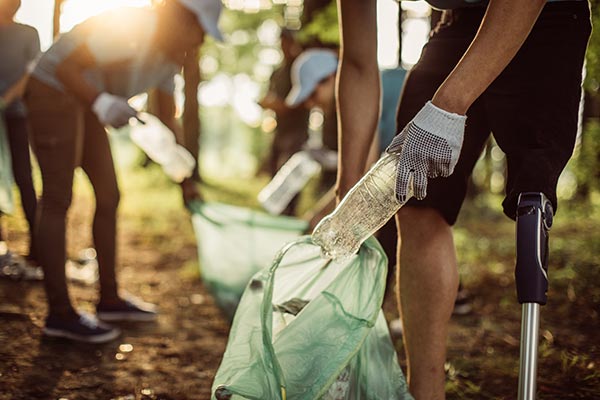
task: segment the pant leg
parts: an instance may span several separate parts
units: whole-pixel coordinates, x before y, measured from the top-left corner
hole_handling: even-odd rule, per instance
[[[420,60],[408,74],[401,95],[397,117],[397,126],[399,130],[403,129],[433,95],[455,66],[470,44],[477,31],[485,9],[464,9],[460,12],[446,13],[423,50]],[[490,134],[490,129],[482,100],[478,98],[467,112],[467,120],[461,153],[453,174],[446,178],[428,179],[427,196],[422,200],[410,199],[406,206],[435,208],[451,226],[455,223],[466,194],[469,178]]]
[[[36,216],[37,200],[32,177],[31,163],[29,147],[29,128],[27,119],[24,117],[6,117],[6,123],[11,152],[13,173],[15,181],[20,192],[21,200],[22,205],[29,228],[30,244],[29,255],[32,259],[37,260],[35,238],[35,220]]]
[[[38,246],[39,260],[44,270],[44,282],[50,314],[63,316],[72,315],[74,311],[69,298],[65,273],[66,251],[66,216],[72,197],[73,174],[79,158],[83,125],[83,114],[80,106],[74,99],[32,78],[28,86],[26,100],[30,115],[31,133],[31,142],[41,170],[43,189],[38,208],[36,242]]]
[[[93,224],[93,237],[98,259],[100,284],[100,300],[115,299],[117,295],[117,285],[115,268],[116,262],[116,239],[117,209],[120,197],[110,145],[107,133],[96,117],[88,110],[85,114],[85,132],[81,166],[86,173],[94,189],[96,200],[96,207]]]
[[[586,1],[566,1],[546,4],[528,37],[519,51],[507,67],[482,95],[496,141],[507,156],[508,175],[506,189],[506,197],[503,203],[505,215],[515,219],[519,194],[523,192],[543,192],[552,203],[556,212],[557,208],[556,186],[560,175],[572,154],[578,129],[579,105],[581,97],[582,72],[586,49],[591,30],[589,7]]]

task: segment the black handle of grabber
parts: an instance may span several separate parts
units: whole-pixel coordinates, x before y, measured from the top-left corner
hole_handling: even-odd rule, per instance
[[[515,273],[518,303],[534,303],[545,305],[547,300],[548,280],[548,239],[553,217],[553,209],[550,202],[542,192],[525,192],[520,195],[517,209],[516,256],[516,264]]]

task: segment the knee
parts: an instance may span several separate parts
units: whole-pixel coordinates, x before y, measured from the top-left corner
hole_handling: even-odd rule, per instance
[[[440,212],[434,208],[426,207],[418,207],[406,206],[401,208],[398,214],[398,220],[400,232],[403,241],[417,240],[421,242],[432,240],[441,235],[451,234],[451,227]]]
[[[105,213],[116,213],[120,200],[120,192],[118,188],[113,188],[115,189],[109,191],[105,191],[96,195],[96,212]]]
[[[69,209],[72,199],[72,193],[55,193],[44,191],[40,203],[40,207],[42,211],[42,214],[66,215],[68,209]]]

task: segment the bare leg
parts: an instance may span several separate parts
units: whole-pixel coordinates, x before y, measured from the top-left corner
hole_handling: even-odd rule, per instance
[[[398,215],[402,240],[400,244],[400,302],[404,333],[404,341],[408,365],[408,380],[411,393],[418,400],[445,399],[445,379],[444,364],[446,360],[446,345],[448,326],[458,288],[458,275],[456,258],[451,228],[436,210],[426,208],[404,207]]]

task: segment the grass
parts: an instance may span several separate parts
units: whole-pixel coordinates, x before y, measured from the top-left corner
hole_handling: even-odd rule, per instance
[[[447,393],[448,399],[515,399],[518,369],[520,314],[514,287],[515,240],[514,235],[515,223],[501,214],[499,196],[483,195],[466,203],[454,231],[462,283],[473,295],[474,314],[453,319],[449,342]],[[600,342],[597,337],[600,315],[600,209],[600,195],[595,194],[587,205],[568,200],[562,203],[551,232],[550,247],[550,287],[548,305],[542,308],[538,388],[540,399],[587,399],[600,398]],[[116,148],[121,196],[119,233],[124,251],[134,242],[149,246],[168,257],[194,245],[196,241],[177,185],[170,182],[156,164],[144,169],[136,165],[135,153],[125,144]],[[224,179],[206,176],[201,189],[205,199],[254,208],[259,207],[256,197],[267,178]],[[77,172],[74,186],[74,202],[93,202],[92,189],[82,173]],[[196,258],[189,257],[176,272],[186,278],[197,279],[199,270]],[[19,206],[17,213],[5,219],[10,231],[26,231],[25,223]],[[312,185],[301,201],[303,210],[309,208],[313,201],[316,185]],[[402,360],[402,343],[398,340],[397,350]],[[77,232],[86,236],[91,244],[90,232]],[[82,217],[91,220],[92,209]],[[36,171],[36,185],[40,176]]]

